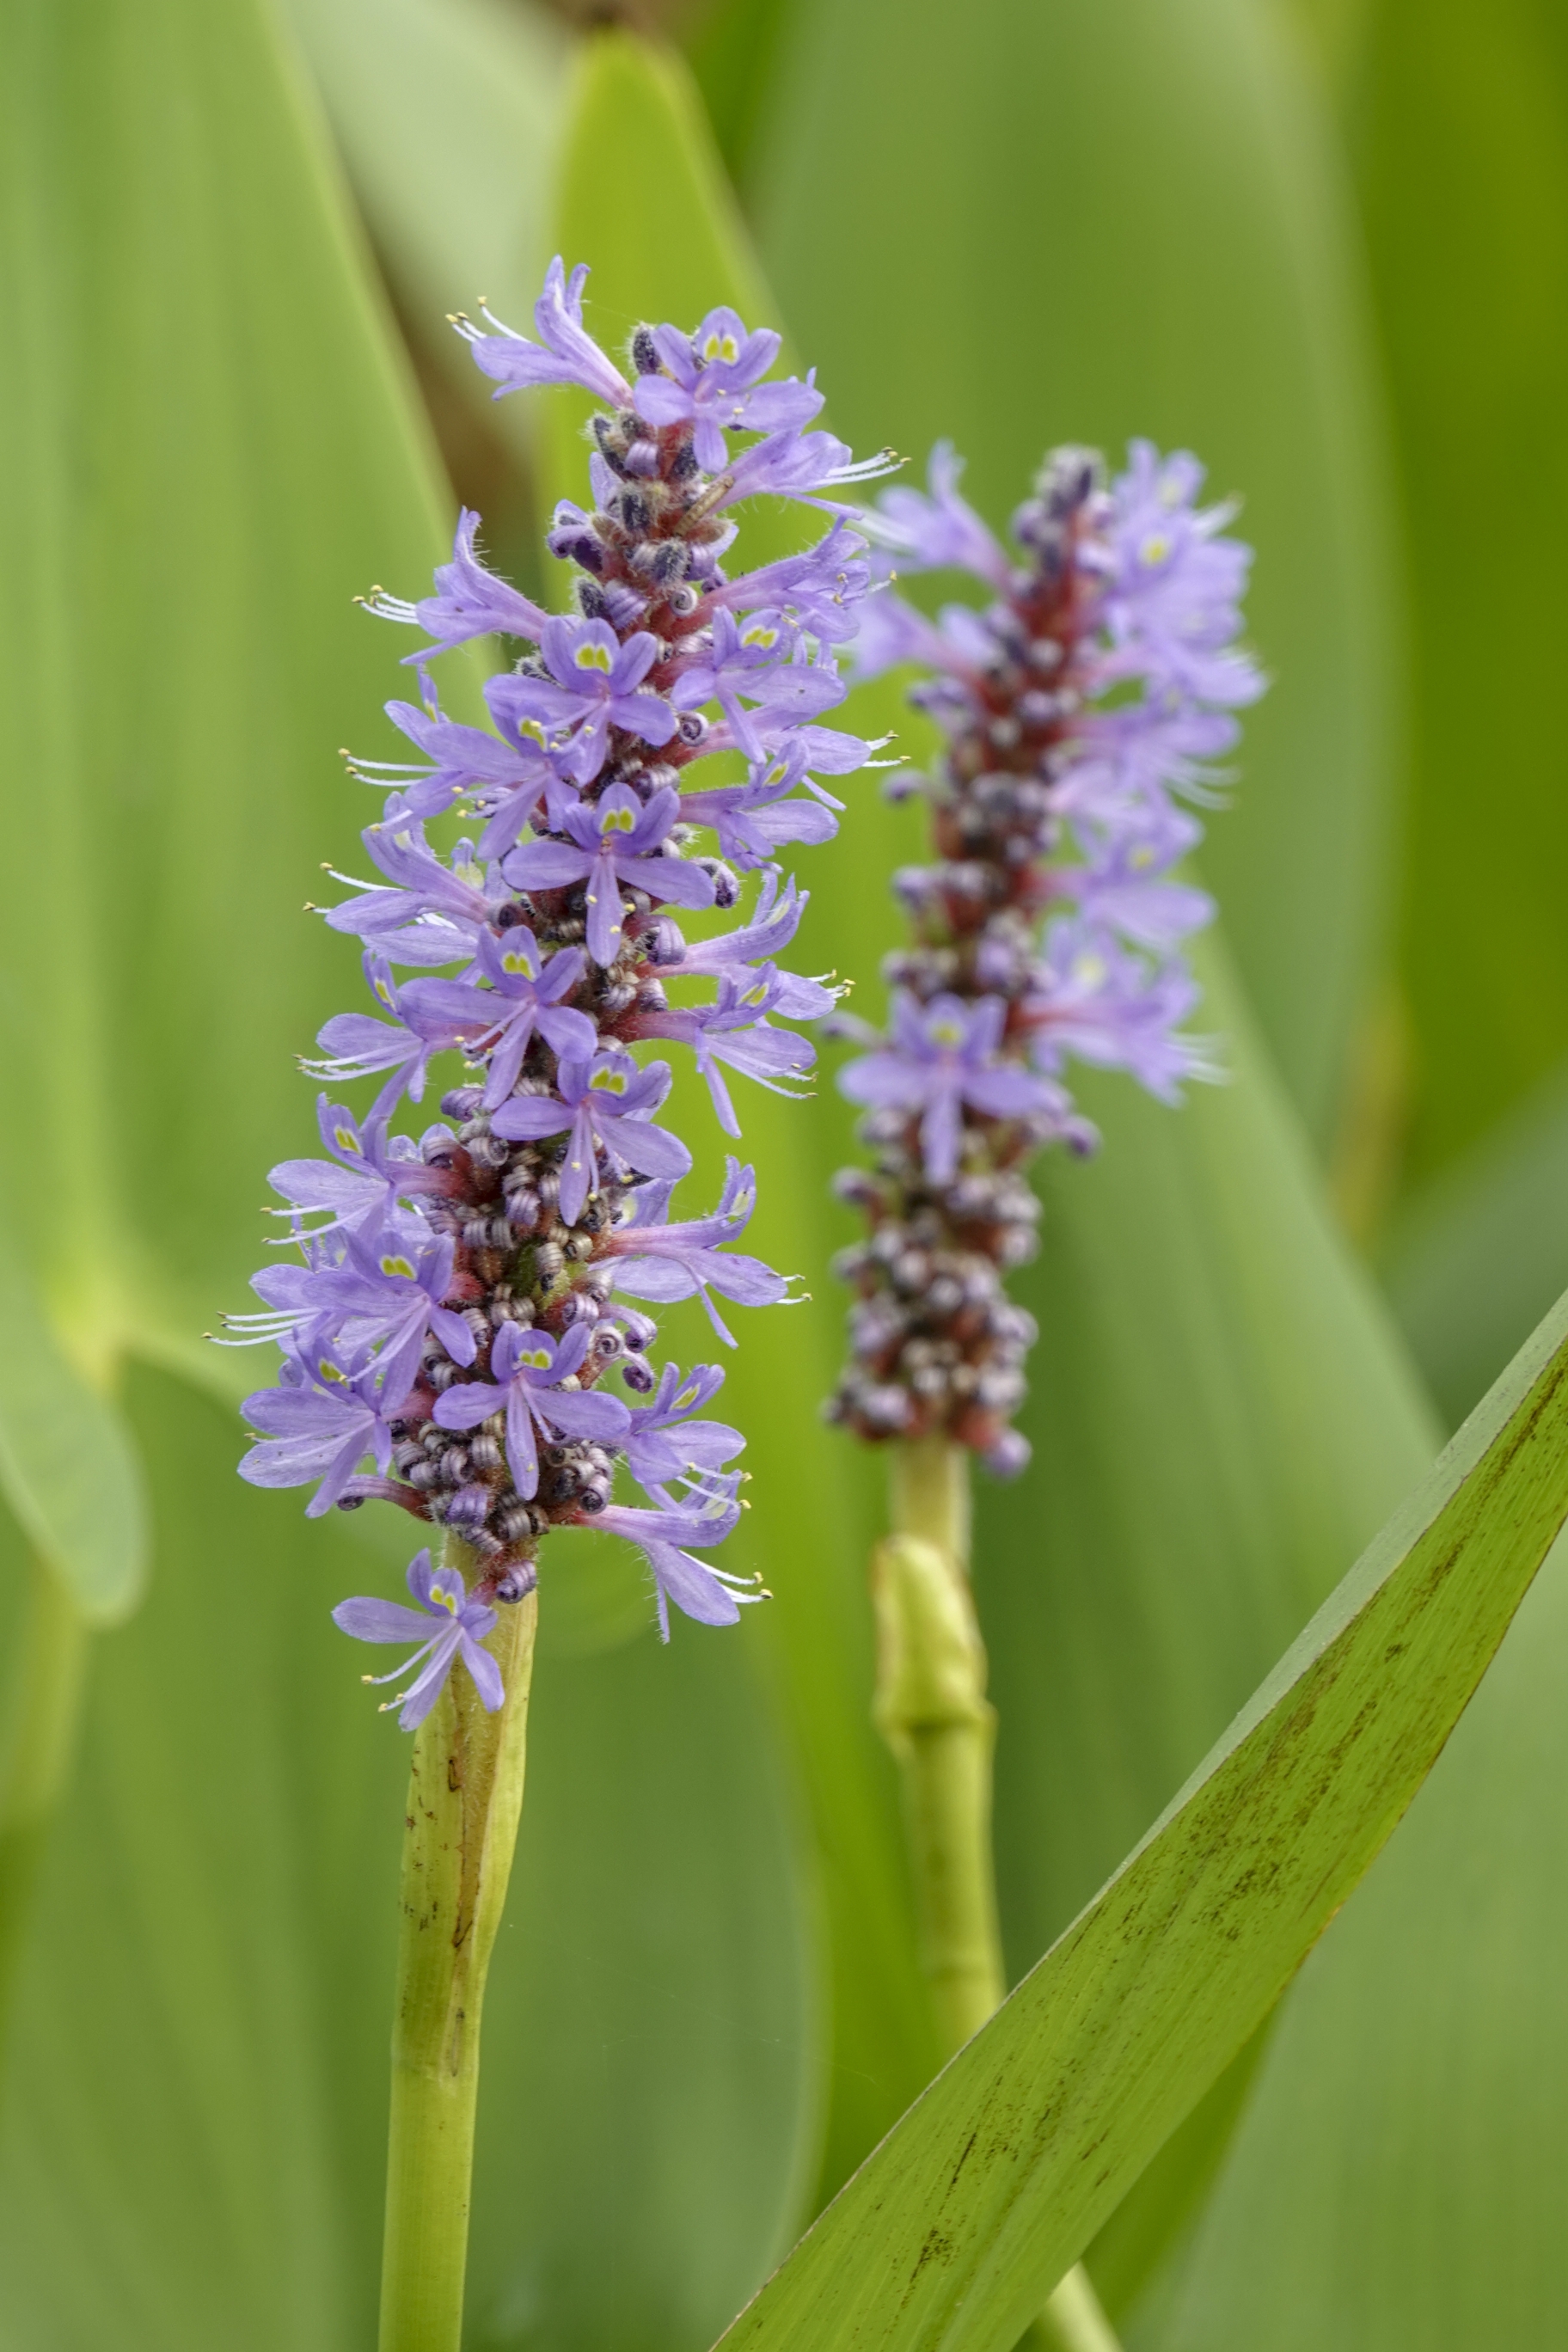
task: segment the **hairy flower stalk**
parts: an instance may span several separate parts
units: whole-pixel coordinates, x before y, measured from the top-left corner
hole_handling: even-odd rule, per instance
[[[910,694],[946,738],[933,773],[897,775],[889,789],[927,799],[938,857],[895,877],[915,936],[886,967],[893,994],[888,1034],[837,1015],[834,1025],[870,1049],[840,1074],[875,1163],[840,1175],[839,1196],[865,1212],[869,1232],[837,1262],[858,1295],[850,1316],[851,1358],[826,1412],[867,1441],[893,1444],[892,1530],[872,1564],[879,1636],[877,1719],[900,1764],[928,1976],[945,2046],[956,2048],[983,2024],[1005,1992],[990,1843],[993,1713],[969,1583],[968,1458],[1008,1477],[1026,1465],[1028,1444],[1013,1425],[1035,1324],[1005,1293],[1005,1275],[1034,1254],[1038,1204],[1023,1173],[1032,1153],[1053,1141],[1086,1152],[1098,1141],[1065,1083],[1071,1059],[1126,1071],[1163,1101],[1177,1101],[1183,1080],[1216,1075],[1206,1045],[1181,1027],[1199,996],[1181,943],[1212,919],[1212,901],[1173,872],[1202,835],[1191,806],[1215,798],[1213,761],[1237,741],[1236,711],[1261,691],[1261,676],[1236,643],[1249,551],[1221,534],[1229,509],[1196,508],[1202,468],[1135,442],[1127,472],[1108,486],[1099,457],[1072,447],[1053,453],[1013,522],[1016,561],[961,496],[952,450],[933,453],[929,492],[889,491],[873,522],[882,571],[963,570],[987,592],[985,609],[952,604],[933,623],[885,587],[867,604],[856,653],[862,676],[913,660],[932,674]],[[1081,2269],[1062,2283],[1038,2325],[1041,2338],[1095,2352],[1115,2341]]]
[[[583,278],[553,262],[535,313],[537,342],[490,320],[455,321],[500,394],[532,383],[577,383],[606,404],[593,424],[592,506],[559,505],[548,545],[574,569],[574,611],[548,614],[483,567],[468,512],[431,597],[409,604],[377,592],[371,609],[426,636],[412,656],[422,699],[387,706],[418,762],[353,764],[388,797],[363,843],[376,872],[325,919],[359,940],[376,1011],[330,1020],[309,1070],[330,1085],[381,1082],[362,1117],[321,1095],[322,1158],[286,1161],[271,1172],[297,1255],[254,1278],[265,1312],[232,1319],[232,1338],[280,1342],[280,1375],[245,1406],[258,1438],[240,1467],[258,1486],[317,1483],[309,1515],[380,1498],[445,1537],[440,1566],[422,1548],[407,1572],[411,1603],[354,1598],[333,1613],[349,1635],[407,1648],[389,1705],[416,1735],[408,1812],[383,2313],[383,2352],[447,2352],[459,2339],[480,2000],[520,1808],[541,1542],[553,1527],[596,1526],[640,1548],[666,1639],[670,1604],[706,1624],[731,1623],[760,1592],[704,1558],[738,1523],[742,1433],[706,1414],[723,1373],[651,1362],[658,1328],[644,1307],[700,1296],[721,1341],[733,1344],[715,1301],[780,1304],[788,1281],[737,1248],[753,1210],[752,1171],[736,1160],[710,1213],[670,1214],[690,1151],[658,1118],[673,1074],[633,1050],[666,1042],[691,1050],[724,1131],[740,1135],[727,1073],[792,1092],[814,1064],[812,1044],[784,1024],[820,1018],[837,992],[780,966],[806,902],[774,861],[782,845],[829,839],[839,804],[817,780],[865,765],[870,747],[819,721],[844,696],[835,648],[852,635],[871,572],[838,488],[888,469],[809,425],[822,401],[810,381],[767,381],[780,339],[716,310],[694,331],[638,328],[625,375],[582,326]],[[814,548],[747,573],[726,571],[736,505],[763,491],[806,503],[831,519]],[[530,648],[485,688],[489,730],[447,718],[426,667],[436,652],[493,634]],[[433,1058],[456,1052],[470,1067],[417,1139],[392,1130],[401,1103],[422,1100]],[[479,831],[443,854],[425,826],[455,813]],[[680,918],[733,915],[690,944]],[[688,779],[694,760],[722,751],[729,763]],[[644,1499],[616,1499],[622,1472]]]

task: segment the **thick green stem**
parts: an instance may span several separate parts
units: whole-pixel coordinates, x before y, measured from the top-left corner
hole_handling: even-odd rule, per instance
[[[73,1749],[87,1642],[85,1622],[61,1579],[36,1557],[30,1564],[30,1591],[9,1699],[6,1727],[0,1757],[0,2021],[3,2025],[27,1911],[50,1818],[62,1793]]]
[[[392,2085],[380,2352],[458,2352],[461,2335],[483,1990],[508,1885],[523,1793],[527,1717],[537,1615],[536,1592],[520,1601],[501,1608],[487,1644],[500,1664],[507,1697],[497,1714],[488,1715],[460,1662],[415,1738],[403,1859],[401,1933],[392,2056]]]
[[[937,1437],[893,1447],[889,1536],[874,1553],[871,1577],[879,1634],[875,1717],[900,1768],[924,1966],[945,2053],[956,2052],[986,2021],[1005,1995],[991,1842],[992,1773],[996,1716],[985,1696],[986,1661],[969,1585],[970,1502],[967,1453]],[[1117,2339],[1080,2265],[1060,2283],[1026,2340],[1066,2352],[1118,2352]]]

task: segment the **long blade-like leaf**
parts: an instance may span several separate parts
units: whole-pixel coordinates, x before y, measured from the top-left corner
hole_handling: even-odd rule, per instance
[[[890,2136],[724,2338],[731,2352],[858,2351],[1001,2352],[1170,2132],[1252,2031],[1398,1822],[1462,1712],[1568,1512],[1568,1301],[1563,1300],[1243,1712],[1215,1753],[1109,1885]]]
[[[146,1515],[140,1465],[119,1412],[68,1362],[8,1235],[0,1242],[0,1492],[39,1554],[62,1580],[83,1619],[97,1624],[113,1623],[128,1613],[142,1594],[147,1566]]]

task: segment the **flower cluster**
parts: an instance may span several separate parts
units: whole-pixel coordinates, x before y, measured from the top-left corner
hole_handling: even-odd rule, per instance
[[[416,1608],[364,1600],[343,1603],[337,1622],[359,1639],[422,1642],[400,1719],[420,1721],[459,1654],[488,1706],[501,1696],[476,1643],[535,1581],[538,1542],[552,1525],[595,1525],[637,1543],[651,1566],[665,1634],[668,1601],[706,1623],[731,1622],[752,1592],[691,1551],[722,1542],[737,1523],[741,1433],[702,1415],[723,1375],[649,1364],[658,1328],[643,1307],[700,1296],[728,1344],[714,1297],[756,1306],[786,1299],[786,1280],[734,1247],[752,1213],[752,1171],[735,1160],[711,1214],[671,1219],[670,1198],[691,1154],[658,1118],[672,1082],[668,1062],[635,1057],[645,1040],[689,1047],[726,1132],[739,1135],[726,1071],[787,1092],[809,1072],[815,1049],[784,1023],[819,1018],[837,992],[780,967],[806,901],[773,861],[782,845],[828,839],[840,805],[816,779],[863,766],[868,746],[818,721],[845,694],[836,663],[871,573],[837,488],[881,470],[810,424],[822,401],[810,380],[766,381],[780,342],[720,309],[695,330],[638,329],[625,376],[583,328],[583,271],[555,262],[535,311],[537,342],[491,320],[456,322],[501,394],[531,383],[577,383],[608,404],[593,421],[592,507],[558,506],[548,545],[575,568],[574,612],[550,614],[482,566],[467,511],[431,597],[408,604],[378,592],[371,609],[426,633],[413,663],[422,700],[387,706],[418,762],[355,766],[388,797],[363,839],[380,880],[359,882],[325,919],[360,940],[376,1011],[329,1020],[309,1071],[331,1087],[378,1077],[374,1105],[359,1119],[324,1093],[319,1106],[324,1158],[286,1161],[271,1172],[298,1256],[255,1277],[265,1312],[232,1319],[236,1338],[279,1340],[281,1372],[244,1408],[258,1438],[240,1466],[258,1486],[318,1483],[310,1514],[380,1496],[462,1539],[477,1570],[472,1586],[421,1551],[408,1573]],[[810,550],[747,573],[725,571],[738,503],[765,490],[824,509],[829,527]],[[494,634],[530,648],[484,689],[491,728],[467,726],[442,712],[426,667],[434,653]],[[392,1132],[399,1104],[422,1099],[432,1057],[455,1051],[470,1067],[418,1139]],[[425,828],[454,813],[478,831],[442,855]],[[689,943],[679,917],[732,911],[733,926]],[[715,782],[683,774],[696,757],[731,752]],[[646,1499],[613,1499],[621,1465]]]
[[[1068,1057],[1126,1070],[1163,1100],[1175,1100],[1182,1079],[1215,1076],[1203,1043],[1180,1029],[1198,993],[1180,943],[1212,917],[1211,900],[1172,872],[1203,831],[1188,805],[1215,798],[1212,761],[1237,741],[1236,710],[1261,692],[1261,676],[1236,642],[1250,551],[1221,533],[1230,510],[1195,506],[1203,473],[1194,458],[1133,444],[1128,471],[1107,488],[1098,456],[1070,447],[1052,454],[1013,524],[1017,562],[961,496],[951,449],[933,453],[929,492],[889,491],[871,530],[889,570],[964,569],[994,597],[984,611],[953,604],[932,623],[885,587],[866,604],[856,655],[865,676],[912,660],[935,674],[910,694],[947,738],[934,774],[895,776],[889,789],[928,799],[939,862],[895,877],[917,940],[885,967],[894,994],[888,1036],[837,1015],[837,1028],[874,1048],[841,1073],[842,1090],[868,1109],[858,1131],[877,1162],[838,1177],[839,1195],[865,1211],[871,1232],[837,1261],[858,1294],[850,1319],[852,1359],[826,1411],[869,1441],[945,1433],[1005,1475],[1023,1468],[1029,1446],[1008,1422],[1021,1401],[1032,1319],[1005,1296],[1002,1276],[1033,1254],[1038,1206],[1021,1172],[1029,1153],[1053,1139],[1087,1150],[1096,1139],[1063,1083]]]

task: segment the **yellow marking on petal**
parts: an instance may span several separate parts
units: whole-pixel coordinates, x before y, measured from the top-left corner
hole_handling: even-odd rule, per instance
[[[1140,845],[1131,853],[1130,863],[1135,869],[1143,870],[1155,864],[1155,853],[1148,845]]]
[[[675,1401],[675,1410],[686,1410],[698,1401],[700,1391],[696,1384],[692,1383],[679,1394]]]
[[[529,718],[518,723],[518,734],[530,737],[538,742],[542,749],[546,747],[546,735],[542,723]]]
[[[334,1129],[334,1139],[340,1150],[359,1156],[361,1149],[356,1139],[351,1130],[340,1126]]]
[[[415,1269],[412,1264],[406,1257],[399,1255],[386,1255],[380,1260],[382,1271],[388,1276],[398,1276],[410,1279],[414,1278]]]
[[[702,347],[702,358],[706,363],[719,360],[731,363],[737,359],[739,348],[735,337],[727,333],[721,335],[715,331],[709,334]]]
[[[1152,533],[1143,541],[1140,552],[1142,561],[1148,565],[1156,566],[1165,562],[1172,552],[1173,542],[1169,536],[1163,533]]]
[[[521,1364],[525,1364],[536,1369],[548,1369],[552,1360],[547,1352],[540,1349],[530,1350],[520,1350],[517,1361]]]
[[[1102,957],[1090,951],[1075,958],[1072,968],[1073,977],[1079,982],[1089,986],[1097,986],[1107,977],[1107,966]]]
[[[602,813],[602,831],[606,833],[612,831],[628,833],[634,828],[637,821],[637,811],[622,807]]]
[[[740,641],[742,645],[770,647],[778,642],[779,632],[762,624],[754,624],[742,634]]]
[[[932,1023],[929,1034],[933,1043],[945,1046],[955,1046],[961,1044],[964,1034],[963,1024],[949,1019],[942,1019]]]
[[[532,977],[531,963],[524,950],[504,952],[502,958],[503,969],[509,972],[521,974],[526,977]]]
[[[339,1367],[329,1360],[323,1359],[319,1361],[318,1370],[321,1376],[324,1381],[337,1382],[342,1384],[346,1382],[346,1376]]]
[[[609,650],[595,641],[579,646],[574,651],[573,658],[575,666],[584,670],[591,669],[608,674],[612,666],[612,658]]]
[[[765,1002],[768,992],[765,984],[760,984],[742,995],[742,1003],[748,1005],[760,1005]]]
[[[388,984],[384,980],[377,979],[374,984],[374,992],[382,1002],[391,1009],[392,998]]]
[[[591,1089],[610,1092],[624,1096],[628,1082],[624,1075],[612,1069],[602,1069],[594,1075],[591,1080]]]

